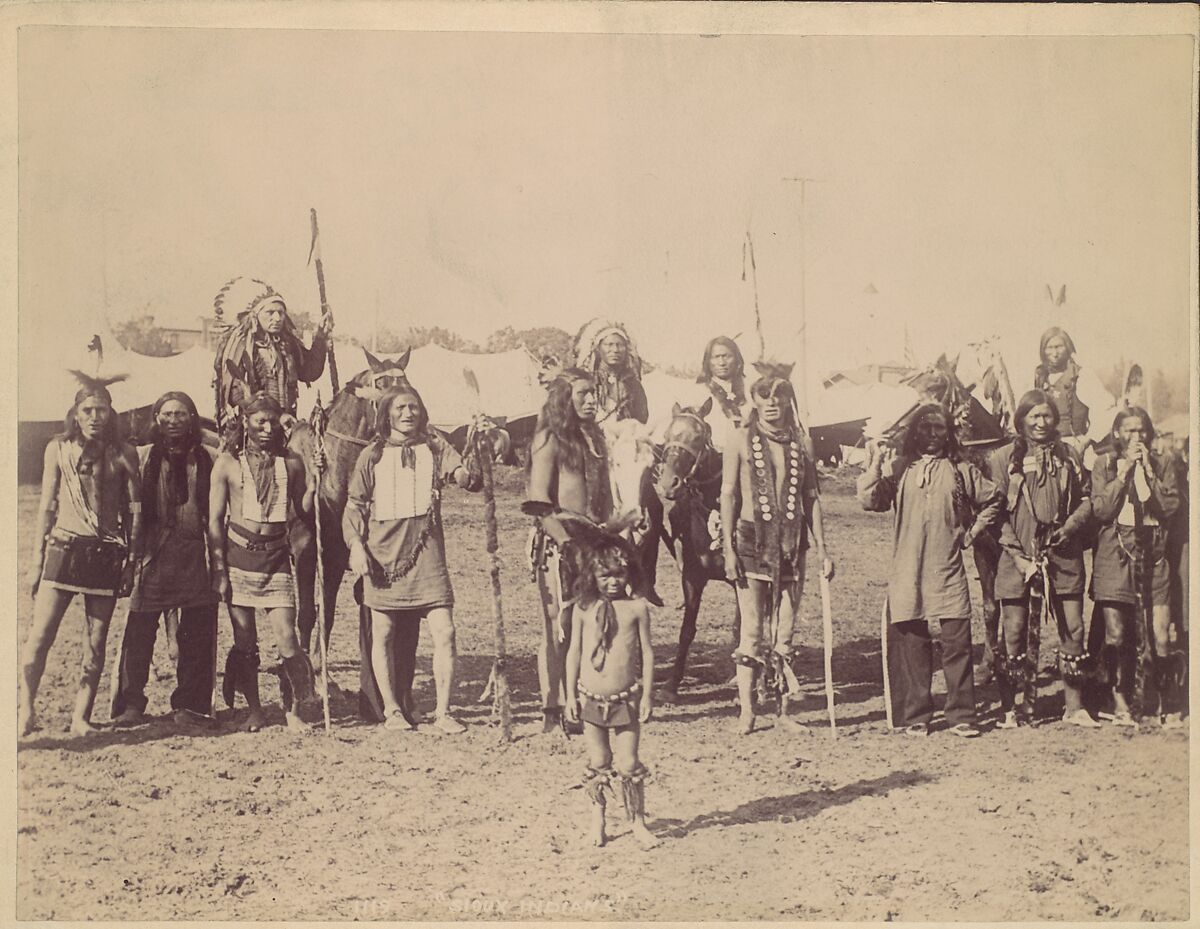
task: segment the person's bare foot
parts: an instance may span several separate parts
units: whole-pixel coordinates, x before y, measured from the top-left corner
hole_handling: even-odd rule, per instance
[[[678,703],[678,694],[675,689],[667,686],[663,686],[656,691],[655,698],[655,702],[663,704],[672,705]]]
[[[414,732],[416,728],[409,720],[405,718],[403,711],[399,708],[395,708],[388,713],[384,723],[385,730]]]
[[[1090,728],[1094,729],[1101,728],[1101,724],[1091,717],[1087,710],[1081,708],[1069,714],[1065,714],[1062,718],[1062,722],[1082,728]]]
[[[289,712],[285,712],[285,717],[287,728],[294,732],[308,732],[312,730],[312,724],[305,721],[294,711]]]
[[[261,709],[251,709],[246,718],[239,727],[240,731],[249,732],[253,733],[258,732],[265,726],[266,722],[265,717]]]
[[[32,707],[23,706],[18,709],[18,731],[20,737],[26,737],[36,731],[40,728],[35,714]]]
[[[80,737],[85,737],[101,731],[87,720],[80,718],[74,718],[70,727],[70,734]]]
[[[794,719],[786,714],[780,715],[776,718],[776,728],[785,733],[794,734],[802,732],[804,728]]]
[[[643,822],[635,822],[631,828],[632,834],[642,847],[647,849],[656,847],[659,843],[658,839],[648,828]]]
[[[756,718],[753,713],[747,713],[743,712],[739,716],[734,728],[735,733],[742,735],[749,735],[754,731]]]
[[[552,707],[543,709],[543,719],[542,723],[541,734],[551,734],[562,730],[562,712],[561,708]]]
[[[1002,719],[997,724],[997,728],[1002,729],[1017,729],[1019,724],[1017,714],[1015,710],[1007,710],[1004,714]]]
[[[444,734],[460,734],[466,731],[466,727],[452,716],[448,713],[443,713],[436,716],[432,724],[435,729]]]
[[[1181,713],[1174,712],[1163,715],[1161,722],[1161,728],[1164,730],[1176,730],[1184,728],[1184,721]]]
[[[133,707],[129,707],[112,720],[113,725],[119,727],[128,727],[140,725],[146,721],[145,716],[143,712]]]

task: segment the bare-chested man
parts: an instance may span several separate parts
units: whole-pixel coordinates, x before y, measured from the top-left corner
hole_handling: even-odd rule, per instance
[[[297,639],[295,587],[287,534],[289,503],[294,513],[311,514],[316,486],[307,478],[304,460],[283,445],[280,404],[266,393],[255,393],[241,404],[241,420],[228,435],[228,446],[212,467],[208,525],[214,589],[228,603],[235,639],[224,668],[223,697],[231,708],[240,689],[251,711],[241,728],[256,732],[266,723],[259,700],[256,613],[264,611],[274,631],[282,663],[280,685],[288,727],[295,729],[309,728],[298,716],[299,705],[313,696],[313,670]]]
[[[739,647],[733,654],[741,711],[737,730],[745,735],[753,731],[755,720],[753,697],[755,673],[771,669],[780,688],[779,717],[781,726],[795,727],[787,716],[788,697],[799,687],[790,664],[792,635],[802,593],[809,528],[812,534],[825,578],[832,578],[835,566],[826,553],[822,513],[811,441],[798,423],[790,377],[792,365],[755,364],[761,376],[750,390],[754,406],[744,428],[738,429],[724,451],[721,509],[722,534],[727,577],[735,586],[742,617]]]
[[[72,734],[86,735],[97,730],[89,723],[104,663],[109,623],[118,597],[128,596],[141,541],[140,486],[136,451],[119,437],[117,418],[107,386],[114,381],[91,378],[75,372],[82,384],[65,419],[65,431],[51,440],[46,449],[34,555],[34,620],[22,653],[22,686],[18,715],[18,731],[23,737],[37,728],[34,704],[47,659],[64,614],[76,594],[83,594],[87,628],[83,658],[71,725]]]

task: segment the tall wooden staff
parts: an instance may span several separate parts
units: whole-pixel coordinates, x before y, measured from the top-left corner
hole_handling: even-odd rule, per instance
[[[825,691],[831,738],[836,739],[837,730],[835,708],[835,702],[832,671],[832,642],[833,634],[830,587],[829,581],[825,576],[822,565],[820,576],[820,587],[822,602]]]
[[[322,527],[320,489],[324,470],[323,466],[316,466],[316,489],[314,502],[315,522],[316,570],[314,594],[314,606],[317,611],[316,629],[319,641],[319,647],[324,723],[326,734],[331,733],[326,626],[327,624],[322,545]],[[310,425],[313,433],[314,449],[322,454],[316,458],[322,459],[324,450],[325,412],[318,392],[310,417]]]
[[[320,247],[317,214],[315,208],[310,208],[311,230],[312,235],[310,248],[309,263],[315,264],[322,315],[322,319],[332,316],[327,300],[326,289]],[[329,371],[332,387],[332,393],[336,398],[339,388],[339,381],[332,336],[327,340],[327,355]]]
[[[492,466],[492,448],[489,434],[473,425],[468,436],[467,447],[473,448],[481,467],[483,483],[486,547],[489,554],[495,641],[495,657],[488,683],[481,698],[481,703],[491,692],[494,697],[494,715],[499,717],[503,741],[511,741],[512,735],[511,699],[506,671],[506,647],[503,614],[494,481]],[[474,371],[464,367],[463,374],[468,387],[475,397],[477,410],[482,417],[482,404],[480,388]]]

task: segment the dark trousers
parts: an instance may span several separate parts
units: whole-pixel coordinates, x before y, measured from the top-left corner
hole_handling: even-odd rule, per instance
[[[933,644],[927,623],[921,620],[890,624],[888,640],[888,665],[892,696],[894,726],[901,727],[930,723],[934,709],[931,689],[933,670]],[[949,725],[976,722],[971,655],[970,618],[941,620],[942,662],[947,688],[944,713]]]
[[[184,709],[207,716],[212,714],[212,695],[215,674],[214,649],[217,632],[217,603],[181,608],[177,633],[178,657],[176,671],[177,685],[171,697],[171,705],[174,710]],[[128,615],[122,643],[119,666],[119,685],[113,701],[112,714],[115,718],[130,707],[144,713],[147,705],[145,692],[159,624],[160,611],[131,611]]]
[[[995,596],[995,583],[1000,553],[999,545],[991,537],[985,536],[973,543],[972,553],[981,586],[982,612],[985,640],[985,645],[980,664],[987,669],[993,668],[998,644],[1001,607]]]

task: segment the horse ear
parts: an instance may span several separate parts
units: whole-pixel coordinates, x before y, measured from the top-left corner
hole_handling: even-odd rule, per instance
[[[679,416],[682,413],[683,409],[678,402],[674,402],[672,406],[672,416],[675,417]]]
[[[410,360],[412,350],[409,346],[399,357],[394,364],[394,366],[399,368],[401,371],[405,370]]]
[[[379,372],[384,366],[383,362],[382,362],[368,350],[364,346],[363,351],[370,370],[374,374]]]
[[[700,407],[698,411],[701,418],[706,418],[712,410],[714,399],[710,396]]]

